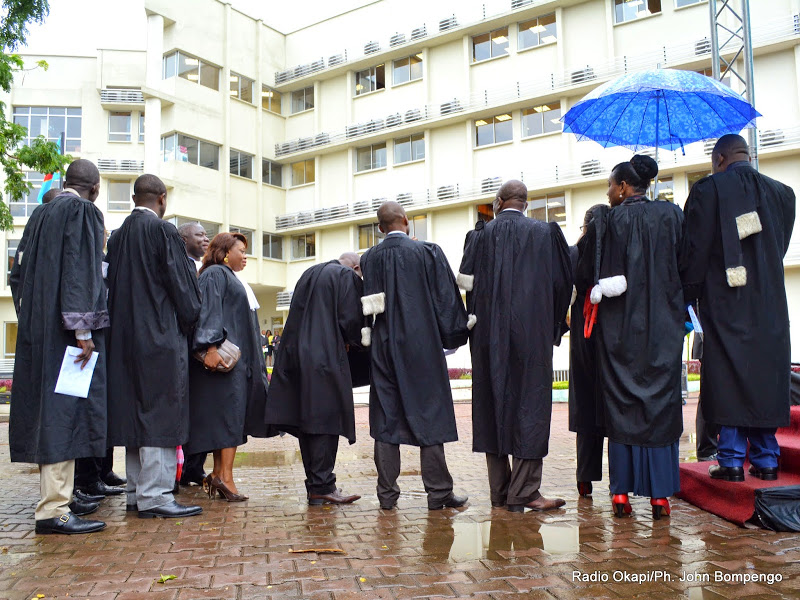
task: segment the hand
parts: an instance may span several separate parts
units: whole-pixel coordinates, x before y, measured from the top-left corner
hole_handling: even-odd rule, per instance
[[[83,370],[88,363],[90,359],[95,348],[92,338],[87,340],[76,340],[77,344],[82,350],[81,354],[78,356],[74,362],[77,363],[81,362],[81,370]]]
[[[348,354],[350,350],[350,344],[345,344],[345,350]]]
[[[228,366],[218,354],[216,346],[210,346],[207,351],[204,360],[204,365],[207,370],[216,370],[220,363],[224,368],[228,368]]]
[[[571,325],[571,311],[568,311],[566,315],[565,320],[567,327],[570,327]]]

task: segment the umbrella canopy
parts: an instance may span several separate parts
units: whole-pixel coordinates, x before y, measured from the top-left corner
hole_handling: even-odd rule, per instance
[[[695,72],[670,69],[656,69],[627,74],[597,88],[569,110],[563,117],[564,131],[573,133],[581,140],[588,139],[601,143],[604,147],[623,146],[635,150],[654,147],[674,150],[696,141],[720,137],[725,134],[739,132],[746,127],[755,126],[754,120],[761,115],[744,99],[726,86],[711,78]]]

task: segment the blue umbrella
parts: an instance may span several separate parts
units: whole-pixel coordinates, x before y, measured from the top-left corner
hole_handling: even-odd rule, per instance
[[[623,146],[635,150],[654,147],[675,150],[693,142],[739,132],[746,127],[753,127],[755,118],[761,116],[749,103],[728,87],[713,79],[695,72],[670,69],[656,69],[627,74],[597,88],[572,107],[563,117],[564,131],[574,133],[579,140],[589,139],[601,143],[604,147]]]

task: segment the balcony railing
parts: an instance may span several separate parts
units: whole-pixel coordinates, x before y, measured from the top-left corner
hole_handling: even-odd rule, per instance
[[[101,99],[101,103],[108,104],[143,104],[144,100],[142,90],[118,88],[107,88],[100,91]]]
[[[361,200],[349,204],[276,216],[276,230],[297,229],[306,229],[313,226],[366,218],[374,213],[384,201],[394,200],[410,210],[453,204],[482,199],[491,200],[502,182],[511,179],[519,179],[533,192],[577,184],[588,181],[599,181],[606,177],[617,161],[595,158],[571,165],[557,164],[539,167],[534,171],[521,170],[504,174],[497,174],[472,181],[443,183],[432,188],[398,190],[383,197]],[[688,145],[684,152],[660,150],[658,160],[661,171],[677,166],[707,161],[715,142],[711,140]],[[762,148],[762,155],[768,156],[772,152],[776,152],[800,145],[800,123],[786,128],[765,130],[761,134],[774,142]]]
[[[623,56],[601,63],[573,67],[549,76],[526,82],[519,81],[474,93],[467,97],[449,99],[377,117],[365,122],[349,125],[336,132],[323,132],[310,136],[275,144],[275,157],[279,158],[316,148],[333,145],[370,136],[380,132],[402,126],[448,118],[457,113],[480,111],[496,106],[501,106],[527,99],[549,95],[593,83],[599,83],[629,72],[671,65],[680,65],[710,56],[710,46],[707,39],[682,42],[632,56]],[[797,26],[798,15],[785,15],[755,29],[753,33],[754,45],[765,45],[800,36],[800,30]]]
[[[105,159],[98,159],[97,162],[98,171],[103,172],[141,173],[144,171],[144,162],[139,160],[127,160]]]
[[[278,292],[276,296],[276,310],[288,310],[290,306],[293,293],[292,291],[286,291],[282,292]]]

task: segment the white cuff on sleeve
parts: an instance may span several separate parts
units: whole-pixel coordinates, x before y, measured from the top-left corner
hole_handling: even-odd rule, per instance
[[[91,330],[75,330],[75,335],[77,340],[83,341],[92,339],[92,335]]]

